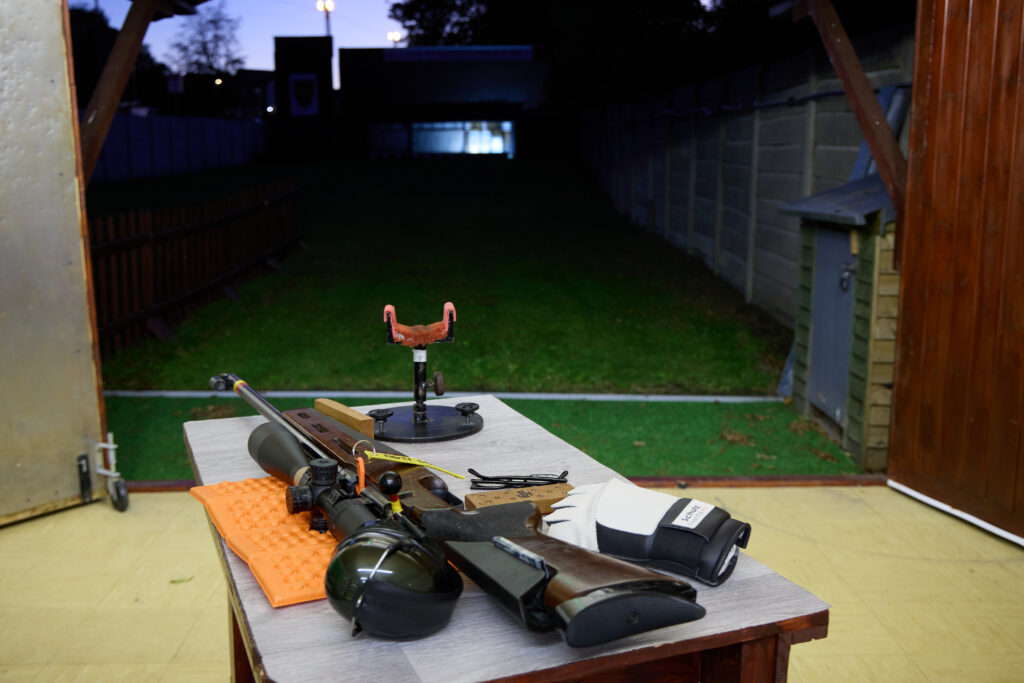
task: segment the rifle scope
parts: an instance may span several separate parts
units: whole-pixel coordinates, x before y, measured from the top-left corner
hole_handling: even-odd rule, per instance
[[[362,630],[374,636],[399,639],[426,636],[447,625],[464,584],[458,572],[447,562],[441,549],[401,515],[393,514],[388,499],[376,488],[366,487],[359,496],[351,485],[354,475],[287,421],[285,416],[237,376],[226,374],[211,378],[211,386],[220,391],[230,386],[270,422],[255,427],[247,442],[250,456],[265,472],[291,485],[286,492],[286,504],[290,513],[312,512],[311,527],[322,532],[328,530],[340,541],[327,568],[324,585],[329,602],[335,610],[352,622],[354,634]]]

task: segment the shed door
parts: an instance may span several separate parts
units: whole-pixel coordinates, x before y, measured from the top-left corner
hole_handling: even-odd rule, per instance
[[[814,284],[812,308],[811,358],[809,382],[809,401],[842,427],[845,421],[849,366],[851,347],[854,275],[855,258],[851,252],[849,232],[818,228],[815,241]]]
[[[0,73],[4,73],[4,97],[0,99],[0,120],[4,125],[3,144],[13,153],[0,155],[0,284],[0,383],[4,399],[0,433],[0,524],[80,503],[81,493],[76,458],[102,439],[102,411],[90,291],[88,253],[83,235],[77,133],[64,28],[67,24],[67,4],[58,2],[0,3],[0,24],[26,48],[0,50]]]

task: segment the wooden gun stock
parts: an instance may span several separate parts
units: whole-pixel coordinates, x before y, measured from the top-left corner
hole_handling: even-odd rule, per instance
[[[695,602],[696,590],[688,583],[612,557],[596,553],[538,533],[540,514],[534,503],[521,502],[496,505],[468,511],[461,508],[461,501],[450,493],[442,479],[424,467],[370,459],[365,466],[365,478],[372,484],[386,471],[397,471],[403,483],[399,496],[405,510],[430,538],[442,545],[450,561],[531,630],[561,629],[568,645],[578,647],[600,644],[630,635],[701,618],[706,610]],[[285,411],[288,419],[347,467],[354,468],[361,448],[356,445],[362,440],[382,452],[398,453],[391,445],[377,442],[310,408]]]

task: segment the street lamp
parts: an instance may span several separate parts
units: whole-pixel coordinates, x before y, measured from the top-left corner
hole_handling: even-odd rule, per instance
[[[325,26],[326,34],[329,38],[331,34],[330,27],[330,14],[335,8],[334,0],[317,0],[316,5],[317,10],[325,13]]]
[[[387,34],[387,39],[393,43],[393,47],[397,47],[402,38],[401,37],[401,32],[396,30],[397,31],[389,31]]]

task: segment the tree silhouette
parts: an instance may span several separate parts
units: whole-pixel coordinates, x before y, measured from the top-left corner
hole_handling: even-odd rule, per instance
[[[238,17],[229,16],[225,9],[223,0],[198,7],[197,14],[184,18],[167,59],[178,73],[205,74],[212,75],[233,74],[244,65],[244,60],[240,55],[236,33],[241,21]]]
[[[85,108],[98,82],[118,34],[118,30],[110,26],[107,16],[102,10],[76,5],[69,8],[70,28],[78,105],[81,110]],[[135,62],[131,76],[122,96],[122,102],[132,102],[162,108],[167,107],[167,66],[154,59],[147,46],[143,44]]]

